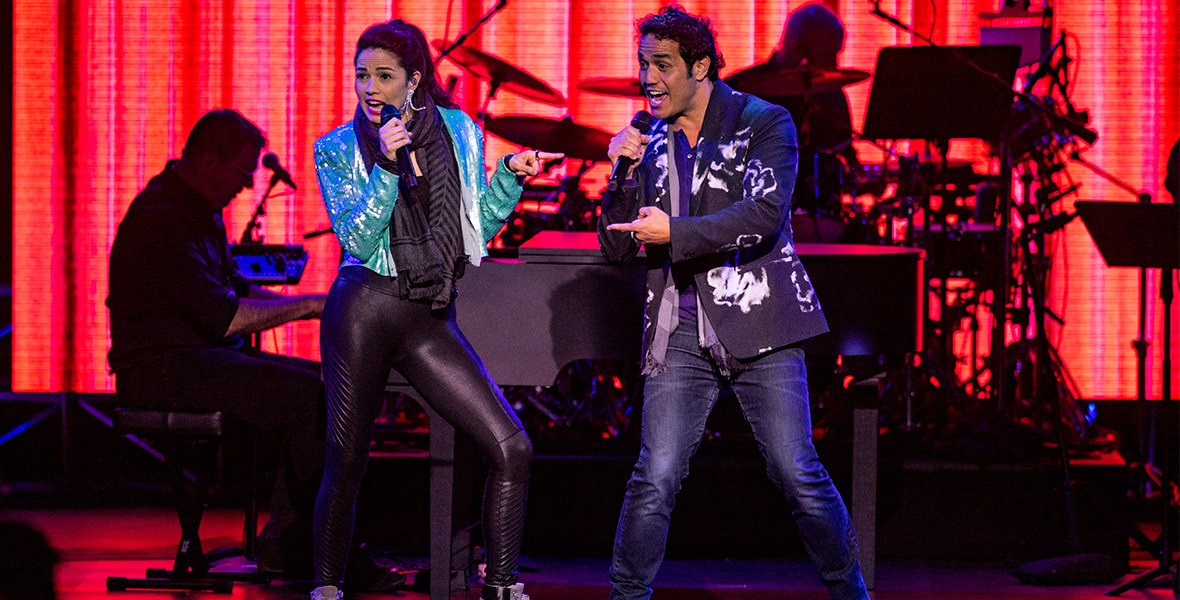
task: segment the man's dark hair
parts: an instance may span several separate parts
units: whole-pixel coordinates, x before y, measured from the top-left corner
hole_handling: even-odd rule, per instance
[[[260,150],[266,146],[266,139],[262,131],[252,122],[239,113],[231,109],[218,109],[209,112],[200,118],[190,133],[183,151],[183,157],[193,157],[202,153],[210,153],[225,159],[230,159],[238,155],[244,147],[252,147],[256,150]]]
[[[716,44],[715,34],[708,19],[690,14],[680,6],[666,6],[655,14],[649,14],[637,23],[639,38],[650,34],[657,39],[678,42],[680,53],[685,62],[690,73],[693,65],[700,60],[706,57],[710,59],[710,66],[707,74],[710,80],[715,81],[719,78],[719,69],[725,66],[725,61]]]

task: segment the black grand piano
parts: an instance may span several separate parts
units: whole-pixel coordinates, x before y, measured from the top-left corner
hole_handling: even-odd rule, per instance
[[[486,259],[479,268],[469,268],[459,284],[458,323],[500,386],[552,386],[560,370],[572,361],[586,359],[639,360],[646,268],[642,261],[626,264],[608,264],[600,253],[595,233],[543,231],[522,245],[517,259]],[[831,331],[806,343],[805,350],[809,355],[900,356],[920,350],[923,308],[923,250],[885,246],[826,244],[797,244],[797,250],[815,288]],[[861,405],[855,411],[852,512],[861,545],[862,570],[870,589],[874,583],[877,406]],[[431,418],[430,442],[431,464],[431,564],[448,564],[451,556],[452,479],[454,432],[443,420]],[[431,600],[450,597],[450,569],[431,569]],[[395,388],[406,385],[394,372],[390,382]]]

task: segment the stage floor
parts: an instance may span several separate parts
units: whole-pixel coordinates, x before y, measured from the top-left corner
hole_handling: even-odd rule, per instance
[[[190,596],[194,593],[140,592],[108,593],[105,588],[106,576],[141,577],[146,568],[169,568],[179,530],[173,511],[164,507],[69,510],[2,510],[0,518],[26,520],[42,530],[64,559],[57,576],[61,599],[149,600]],[[795,600],[828,598],[811,565],[801,561],[754,560],[667,561],[656,583],[655,600]],[[877,567],[877,588],[871,596],[878,600],[1073,599],[1098,599],[1117,584],[1047,587],[1023,585],[996,564],[942,564],[887,561]],[[538,570],[520,574],[533,600],[564,600],[605,599],[609,589],[606,558],[579,559],[531,557]],[[241,529],[241,512],[225,509],[211,509],[202,524],[203,545],[208,548],[237,543]],[[305,586],[277,582],[269,586],[236,584],[232,597],[256,599],[307,598]],[[1172,598],[1169,578],[1161,578],[1145,589],[1130,590],[1121,597],[1129,599]],[[401,591],[383,594],[361,594],[358,598],[428,599],[425,593]],[[1132,551],[1133,571],[1124,581],[1154,566],[1147,556]],[[477,599],[480,587],[473,585],[468,591],[454,594],[454,598]]]

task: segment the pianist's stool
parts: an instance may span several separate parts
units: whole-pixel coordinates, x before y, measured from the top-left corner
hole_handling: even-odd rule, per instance
[[[177,504],[177,510],[181,528],[181,537],[172,570],[148,569],[145,579],[107,577],[107,591],[140,590],[204,590],[231,594],[234,581],[261,583],[269,583],[270,578],[256,573],[234,572],[209,572],[211,558],[203,553],[199,536],[199,529],[205,501],[216,479],[217,459],[227,419],[221,412],[205,412],[117,409],[113,418],[113,427],[117,433],[133,435],[149,442],[163,454],[166,468]],[[244,552],[248,558],[253,558],[257,527],[256,486],[256,465],[251,465],[252,481],[246,517]],[[254,456],[257,460],[257,445],[255,441]]]

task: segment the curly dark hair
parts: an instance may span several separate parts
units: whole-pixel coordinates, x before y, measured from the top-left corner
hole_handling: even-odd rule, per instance
[[[709,19],[690,14],[681,7],[675,5],[663,7],[657,14],[649,14],[637,23],[638,37],[651,35],[658,39],[678,42],[680,53],[690,71],[695,62],[707,57],[711,60],[708,75],[710,80],[717,81],[720,69],[725,66],[725,61],[717,46],[715,39],[716,35],[711,26]]]

